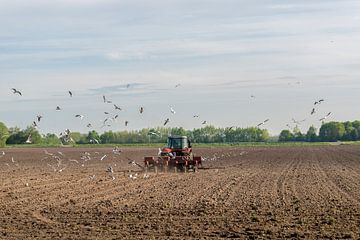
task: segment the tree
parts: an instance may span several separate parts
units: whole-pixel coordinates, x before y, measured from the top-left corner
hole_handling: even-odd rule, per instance
[[[321,141],[327,141],[332,142],[336,141],[341,140],[343,136],[345,133],[345,128],[343,123],[337,122],[328,122],[330,123],[326,123],[321,126],[319,134],[319,137]]]
[[[10,135],[9,136],[9,132],[8,129],[4,123],[0,122],[0,147],[5,147],[7,139],[8,139]]]
[[[86,138],[88,143],[93,142],[95,140],[100,141],[100,138],[98,133],[94,130],[93,130],[89,132],[87,136],[87,138]]]
[[[294,137],[293,133],[292,133],[288,130],[282,130],[279,136],[279,140],[277,141],[282,142],[294,141]]]
[[[54,134],[52,134],[48,133],[42,140],[43,143],[47,145],[49,145],[56,146],[61,144],[61,142],[59,138]]]
[[[317,129],[313,126],[310,126],[310,127],[307,132],[306,134],[306,138],[305,136],[307,142],[316,142],[318,139],[317,133]]]

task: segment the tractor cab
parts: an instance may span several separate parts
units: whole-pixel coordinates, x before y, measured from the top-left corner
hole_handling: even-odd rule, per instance
[[[160,155],[169,155],[170,153],[175,156],[183,156],[190,155],[192,152],[191,144],[189,139],[185,136],[169,136],[167,141],[167,145],[162,150],[162,154]]]

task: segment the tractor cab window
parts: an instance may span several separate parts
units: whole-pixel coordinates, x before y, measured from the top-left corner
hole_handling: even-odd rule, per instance
[[[188,147],[188,143],[187,139],[179,138],[169,138],[168,141],[167,147],[170,148],[180,149]]]

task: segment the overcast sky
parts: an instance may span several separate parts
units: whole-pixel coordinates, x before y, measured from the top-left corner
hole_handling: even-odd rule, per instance
[[[150,0],[0,0],[0,119],[9,127],[18,126],[23,128],[31,124],[38,114],[45,116],[39,126],[41,133],[62,131],[66,128],[76,131],[87,132],[86,124],[91,123],[97,131],[126,129],[123,121],[129,120],[128,129],[161,126],[166,118],[170,118],[169,127],[182,126],[188,129],[202,127],[202,121],[206,120],[209,124],[221,127],[232,126],[245,127],[254,126],[266,119],[271,119],[265,126],[272,134],[277,134],[295,119],[307,120],[300,125],[304,131],[311,125],[320,126],[320,118],[332,111],[329,120],[343,121],[359,119],[360,83],[360,1],[353,0]],[[119,120],[110,127],[100,129],[101,121],[107,117],[103,111],[119,114]],[[113,105],[103,103],[102,95],[123,108],[123,111],[115,111]],[[310,115],[314,101],[322,98],[326,101],[317,107],[316,114]],[[22,97],[12,94],[11,88],[19,89],[23,93]],[[75,114],[85,114],[83,121],[75,118]],[[69,89],[75,94],[71,99],[67,93]],[[141,116],[138,110],[141,105],[145,110]],[[177,111],[175,115],[170,112],[170,105]],[[56,106],[60,106],[64,110],[56,112]],[[200,115],[198,119],[191,116]]]

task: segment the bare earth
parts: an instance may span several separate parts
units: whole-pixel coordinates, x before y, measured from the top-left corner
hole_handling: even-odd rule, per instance
[[[200,239],[238,238],[242,239],[271,238],[346,238],[359,239],[360,232],[360,146],[316,146],[312,147],[234,148],[220,148],[196,149],[196,153],[207,157],[203,167],[214,167],[219,169],[201,170],[196,173],[151,173],[148,178],[142,173],[133,180],[121,170],[138,170],[138,167],[128,164],[129,158],[141,163],[144,155],[157,155],[157,149],[125,148],[120,155],[114,155],[111,149],[87,149],[61,148],[45,149],[50,153],[56,154],[61,159],[59,167],[55,158],[45,154],[43,149],[0,149],[0,153],[4,150],[6,154],[0,159],[0,239],[185,239],[189,238]],[[113,168],[115,180],[105,171],[110,164]],[[81,159],[87,151],[91,160],[86,161]],[[100,159],[104,154],[108,155],[101,161]]]

